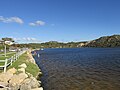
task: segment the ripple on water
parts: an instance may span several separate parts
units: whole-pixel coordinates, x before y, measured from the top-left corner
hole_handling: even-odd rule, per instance
[[[37,63],[41,68],[43,72],[42,82],[43,84],[44,90],[120,90],[120,48],[77,48],[74,49],[45,49],[42,51],[38,51],[36,52],[40,54],[40,57],[35,57]]]

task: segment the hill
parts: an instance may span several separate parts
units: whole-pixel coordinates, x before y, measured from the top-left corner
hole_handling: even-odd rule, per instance
[[[88,47],[120,47],[120,35],[113,35],[111,36],[104,36],[94,40],[90,41],[76,42],[70,42],[66,43],[62,42],[52,41],[41,43],[36,43],[22,44],[13,44],[12,46],[16,47],[25,48],[25,47],[30,48],[35,48],[33,49],[38,48],[73,48]],[[0,47],[3,47],[2,44]]]
[[[120,35],[113,35],[111,36],[107,36],[101,37],[97,39],[91,41],[83,47],[120,47]]]

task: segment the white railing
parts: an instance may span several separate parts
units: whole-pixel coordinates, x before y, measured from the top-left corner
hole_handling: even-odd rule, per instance
[[[18,59],[22,54],[26,52],[26,50],[22,51],[21,51],[13,55],[11,58],[3,60],[0,60],[0,63],[3,63],[3,65],[0,65],[0,68],[4,68],[4,72],[6,72],[6,68],[10,65],[12,65],[12,63]]]

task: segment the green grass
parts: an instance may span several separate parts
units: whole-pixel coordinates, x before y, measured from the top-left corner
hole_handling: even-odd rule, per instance
[[[11,58],[11,56],[12,56],[17,52],[10,52],[6,54],[6,56],[5,58],[4,54],[0,55],[0,60],[5,60],[7,58]]]
[[[0,62],[0,66],[3,66],[5,63],[6,62]]]
[[[16,52],[11,52],[13,53],[9,52],[6,56],[6,57],[3,55],[0,56],[0,60],[3,60],[11,58]],[[3,66],[5,63],[6,62],[0,62],[0,66]],[[8,63],[10,62],[9,60]]]
[[[31,74],[35,77],[36,77],[39,71],[40,71],[38,66],[37,65],[32,63],[28,61],[28,57],[26,53],[21,56],[20,57],[20,58],[13,63],[14,64],[7,69],[9,69],[14,67],[14,68],[18,69],[19,67],[18,66],[24,63],[27,65],[26,72],[30,73]]]

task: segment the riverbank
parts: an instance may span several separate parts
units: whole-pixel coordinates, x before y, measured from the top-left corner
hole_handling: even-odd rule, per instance
[[[34,58],[32,57],[31,50],[28,50],[27,52],[22,55],[21,55],[19,59],[13,63],[13,65],[8,68],[6,73],[0,73],[0,90],[43,90],[43,88],[41,86],[41,81],[40,81],[37,80],[38,77],[39,79],[40,80],[40,77],[38,76],[42,76],[42,72],[41,71],[35,62]]]

